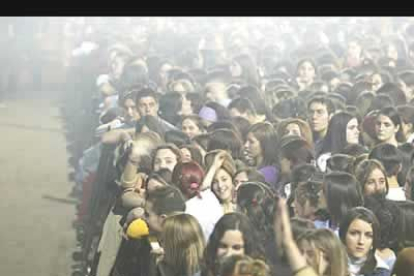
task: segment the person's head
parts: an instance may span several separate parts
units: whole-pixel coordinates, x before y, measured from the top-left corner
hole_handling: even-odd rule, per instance
[[[385,195],[388,191],[389,187],[388,186],[388,182],[385,169],[382,164],[378,161],[374,159],[368,159],[361,162],[358,166],[355,171],[355,175],[361,187],[362,192],[364,196],[375,194],[381,194]]]
[[[163,221],[168,217],[178,212],[185,212],[185,199],[180,191],[176,188],[172,186],[166,186],[155,190],[147,195],[145,206],[145,218],[149,227],[151,232],[153,232],[157,234],[161,233]]]
[[[262,242],[267,243],[273,236],[273,221],[276,203],[275,202],[279,199],[267,185],[260,182],[247,182],[240,185],[237,190],[237,203],[238,209],[248,217],[249,217],[253,224],[256,225],[256,229],[262,234]]]
[[[348,256],[353,259],[362,260],[366,259],[359,273],[360,274],[371,273],[375,268],[377,263],[374,255],[379,243],[380,226],[378,221],[373,212],[366,208],[362,207],[356,207],[348,211],[341,222],[339,230],[339,236],[346,249]]]
[[[175,92],[171,92],[161,95],[159,99],[159,108],[158,113],[161,118],[170,123],[173,125],[177,125],[180,121],[181,118],[179,114],[182,108],[183,102],[183,97],[180,93],[173,91]]]
[[[191,139],[195,137],[197,135],[201,134],[205,132],[205,129],[200,117],[197,115],[188,115],[184,117],[183,118],[181,124],[181,130]]]
[[[231,130],[227,129],[218,129],[210,133],[210,138],[208,143],[207,150],[209,152],[215,150],[224,150],[228,152],[234,159],[241,159],[242,141],[238,134]]]
[[[229,104],[228,108],[230,112],[230,115],[233,117],[239,116],[249,120],[250,123],[255,123],[256,117],[256,111],[253,105],[249,99],[245,98],[236,98]]]
[[[197,163],[193,161],[184,163],[180,162],[174,167],[172,175],[172,184],[178,187],[184,196],[189,199],[199,194],[202,183],[204,176],[204,172],[201,166]]]
[[[119,79],[121,87],[123,90],[128,89],[130,89],[137,86],[148,85],[149,81],[148,73],[148,69],[145,62],[142,60],[137,61],[137,59],[133,58],[125,65]]]
[[[414,201],[414,166],[411,166],[407,173],[406,180],[404,184],[404,188],[405,194],[407,200]]]
[[[333,153],[337,153],[341,151],[346,146],[350,144],[359,144],[359,138],[358,119],[353,115],[347,112],[340,112],[332,116],[329,122],[328,128],[322,147],[322,153],[329,152]]]
[[[245,182],[260,182],[264,183],[265,182],[265,178],[263,174],[256,169],[247,167],[246,167],[239,170],[235,173],[234,179],[234,183],[237,190],[237,187],[241,184]]]
[[[382,94],[390,96],[395,104],[398,105],[403,105],[407,103],[407,96],[404,91],[400,88],[399,88],[397,84],[393,83],[385,83],[384,85],[379,88],[376,92],[377,95],[382,95]]]
[[[400,151],[395,146],[388,144],[380,144],[372,149],[369,155],[369,159],[375,159],[382,163],[384,167],[387,177],[397,176],[401,169],[402,163],[402,157]]]
[[[312,131],[318,136],[322,138],[326,135],[328,128],[329,121],[335,110],[333,104],[331,100],[323,97],[314,97],[309,101],[307,106],[308,116],[308,120]]]
[[[142,88],[137,94],[136,100],[136,104],[138,111],[141,116],[146,116],[148,115],[156,117],[158,116],[158,111],[159,107],[158,98],[156,94],[152,89],[148,88]]]
[[[161,169],[157,172],[154,172],[148,175],[148,176],[145,182],[145,189],[147,194],[153,192],[157,189],[166,186],[170,185],[172,177],[172,173],[170,170],[166,169]]]
[[[277,142],[277,136],[276,132],[271,124],[267,122],[259,123],[252,125],[247,135],[246,141],[244,147],[249,157],[253,159],[257,167],[275,164],[277,159],[277,147],[274,146]]]
[[[329,229],[318,229],[307,232],[298,238],[298,246],[306,258],[307,262],[319,275],[330,276],[348,276],[348,265],[346,252],[340,240],[334,232]]]
[[[250,121],[242,117],[233,117],[231,120],[231,121],[241,135],[242,140],[244,141],[252,124],[251,125]]]
[[[246,98],[250,100],[254,107],[257,114],[263,116],[263,115],[267,115],[267,107],[262,95],[262,93],[258,87],[252,85],[248,85],[240,88],[237,92],[238,96],[242,98]]]
[[[414,230],[414,202],[410,201],[402,201],[400,202],[396,202],[401,210],[401,214],[403,219],[403,225],[400,233],[400,237],[399,240],[401,244],[400,247],[402,248],[410,246],[414,243],[414,234],[413,236]]]
[[[297,118],[306,119],[306,106],[303,99],[299,97],[295,97],[291,98],[285,99],[279,102],[272,108],[272,115],[280,119]]]
[[[297,243],[299,237],[305,234],[306,232],[311,231],[316,229],[314,222],[311,220],[298,217],[292,217],[290,220],[293,238]]]
[[[166,218],[162,225],[162,230],[161,234],[162,246],[164,253],[162,261],[165,262],[174,273],[174,275],[193,275],[200,271],[203,254],[205,247],[205,239],[200,225],[196,218],[189,214],[178,214]]]
[[[414,106],[408,105],[400,105],[402,106],[397,106],[397,111],[401,118],[402,119],[401,124],[404,136],[407,138],[413,133],[414,133]]]
[[[383,196],[375,194],[365,197],[364,202],[364,207],[365,207],[373,212],[377,218],[380,225],[380,232],[379,236],[378,249],[384,249],[388,248],[394,250],[398,250],[399,244],[399,235],[403,225],[402,217],[401,212],[398,206],[392,201],[387,199]]]
[[[359,157],[360,155],[367,154],[368,152],[367,148],[360,144],[351,144],[349,145],[348,145],[339,152],[342,154],[344,154],[349,155],[355,157]]]
[[[305,140],[300,137],[296,136],[288,136],[280,140],[280,166],[281,174],[285,176],[289,176],[291,172],[291,169],[301,164],[306,164],[306,163],[310,164],[314,159],[314,154],[312,146],[308,144]]]
[[[269,266],[262,260],[258,259],[254,259],[246,255],[233,255],[223,259],[220,265],[219,273],[216,275],[223,276],[230,276],[247,275],[251,275],[270,276],[271,274]]]
[[[124,70],[124,68],[130,57],[130,55],[126,53],[125,53],[117,52],[119,53],[115,53],[111,59],[110,64],[110,73],[112,77],[116,80],[119,80]]]
[[[297,75],[299,79],[303,82],[307,84],[311,84],[314,80],[316,78],[317,72],[317,68],[313,60],[309,59],[304,59],[300,61],[299,60],[297,67]]]
[[[212,190],[221,203],[228,203],[232,201],[234,196],[235,186],[233,182],[233,179],[236,171],[234,162],[232,158],[229,154],[225,154],[225,158],[223,163],[221,167],[217,170],[212,182],[211,187]],[[217,151],[212,151],[207,153],[205,157],[206,171],[208,171],[212,165],[215,157],[220,151],[216,150]]]
[[[132,90],[127,93],[124,94],[119,100],[119,104],[122,108],[124,112],[124,117],[126,122],[130,122],[138,120],[140,118],[140,114],[138,112],[135,101],[135,100],[137,92],[138,91]]]
[[[386,107],[379,112],[376,118],[375,129],[377,141],[380,143],[390,143],[396,146],[398,142],[405,142],[405,138],[403,134],[402,123],[401,118],[397,111],[394,107]]]
[[[188,136],[183,132],[179,130],[173,129],[166,132],[165,131],[164,139],[166,143],[168,143],[176,145],[177,147],[181,147],[181,146],[190,144],[190,140]]]
[[[233,78],[239,78],[243,79],[247,83],[253,85],[259,85],[259,77],[256,64],[255,63],[252,57],[246,54],[241,54],[241,55],[234,57],[231,64],[230,69]]]
[[[198,149],[195,145],[189,144],[185,145],[182,145],[180,148],[182,158],[182,162],[186,162],[193,161],[197,163],[201,166],[205,165],[204,164],[204,158],[199,148]]]
[[[135,127],[135,132],[136,134],[141,133],[143,133],[151,131],[156,133],[163,137],[165,133],[159,121],[156,117],[152,116],[143,116],[136,122]]]
[[[407,247],[409,248],[405,248],[400,252],[399,252],[398,256],[393,268],[391,275],[396,276],[414,275],[414,247]]]
[[[354,174],[354,169],[355,169],[354,165],[356,160],[354,156],[351,156],[346,154],[336,153],[338,154],[334,154],[327,160],[326,167],[326,172],[339,171]]]
[[[327,209],[330,215],[332,224],[337,226],[342,220],[345,216],[348,209],[355,207],[363,205],[363,199],[359,184],[353,175],[343,172],[332,172],[325,175],[323,182],[323,191],[324,197],[326,204]]]
[[[282,121],[278,123],[277,130],[277,132],[280,138],[282,138],[286,136],[290,136],[294,135],[302,137],[303,139],[307,141],[309,145],[313,144],[312,132],[308,123],[308,122],[305,121],[301,119],[295,118],[291,118],[283,120]]]
[[[218,266],[221,260],[221,259],[234,255],[247,255],[251,257],[259,257],[263,254],[263,250],[259,241],[256,230],[247,216],[240,213],[232,213],[223,215],[216,224],[207,244],[204,257],[206,274],[209,275],[218,275]]]
[[[181,161],[181,153],[177,146],[173,144],[165,144],[158,147],[158,148],[154,150],[153,166],[153,170],[156,172],[161,169],[166,168],[170,170],[171,172],[173,171],[176,164],[180,161]]]
[[[209,140],[209,134],[202,134],[195,136],[192,140],[192,144],[197,147],[200,151],[203,157],[203,159],[206,154]]]

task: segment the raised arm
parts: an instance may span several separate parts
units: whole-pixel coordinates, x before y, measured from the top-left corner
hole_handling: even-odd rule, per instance
[[[127,129],[115,129],[110,131],[103,134],[101,139],[102,143],[107,144],[116,144],[130,140],[131,140],[135,132],[135,128],[131,128]]]
[[[217,172],[223,164],[225,157],[227,153],[224,151],[219,151],[214,158],[214,160],[208,171],[203,180],[201,190],[205,190],[211,187],[214,177]]]
[[[278,205],[276,209],[274,223],[274,229],[277,240],[283,248],[286,256],[293,272],[295,276],[317,276],[314,270],[307,264],[306,259],[301,253],[293,237],[290,223],[290,219],[288,213],[285,199],[279,199]]]

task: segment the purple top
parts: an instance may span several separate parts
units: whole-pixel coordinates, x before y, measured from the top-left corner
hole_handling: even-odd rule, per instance
[[[257,170],[260,172],[264,175],[265,179],[265,181],[271,185],[272,187],[277,188],[276,186],[278,181],[278,173],[279,173],[278,169],[274,166],[270,165],[271,166],[266,166],[259,169]]]

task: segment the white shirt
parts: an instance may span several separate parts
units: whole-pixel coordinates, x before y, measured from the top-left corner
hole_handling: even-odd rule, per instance
[[[201,197],[196,196],[192,198],[186,202],[186,213],[194,216],[199,222],[204,234],[205,239],[207,242],[218,220],[224,215],[222,206],[215,195],[209,188],[199,193]]]
[[[388,194],[387,194],[386,198],[390,200],[397,201],[406,201],[406,197],[402,187],[399,187],[395,188],[389,188]]]

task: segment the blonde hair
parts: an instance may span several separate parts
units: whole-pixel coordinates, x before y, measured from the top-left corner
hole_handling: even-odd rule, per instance
[[[190,276],[200,271],[200,264],[202,260],[205,246],[205,239],[200,225],[196,219],[191,215],[182,213],[180,214],[172,215],[164,220],[161,236],[163,243],[164,255],[163,260],[173,272],[173,275],[183,275]]]
[[[298,238],[298,244],[301,249],[304,241],[308,242],[310,246],[315,252],[314,258],[309,265],[313,267],[315,271],[319,272],[319,261],[322,256],[321,256],[320,252],[323,252],[327,259],[328,266],[325,274],[320,276],[345,276],[349,275],[348,270],[347,255],[343,246],[340,240],[332,230],[326,229],[317,229],[306,232]]]

